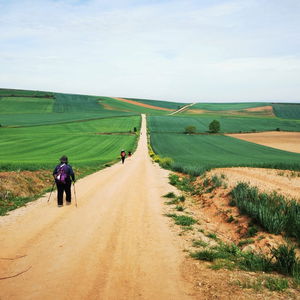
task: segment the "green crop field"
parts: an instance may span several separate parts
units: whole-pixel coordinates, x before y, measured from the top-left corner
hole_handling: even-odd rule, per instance
[[[300,119],[300,104],[298,103],[296,104],[272,104],[274,113],[278,117],[286,119]]]
[[[8,170],[25,169],[34,170],[43,168],[47,169],[52,168],[60,156],[64,154],[68,155],[72,164],[77,167],[100,166],[108,162],[116,159],[121,149],[132,150],[138,137],[132,133],[134,128],[140,129],[140,116],[133,116],[80,122],[76,122],[63,124],[29,127],[11,128],[1,128],[0,151],[0,170]],[[102,133],[114,133],[110,135]]]
[[[270,103],[264,102],[245,102],[243,103],[197,103],[190,108],[193,109],[197,109],[213,111],[217,111],[236,110],[240,110],[250,108],[259,107],[263,106],[270,105]]]
[[[238,132],[266,131],[270,131],[278,129],[288,131],[300,131],[300,121],[292,120],[285,120],[273,117],[243,117],[217,116],[219,115],[211,116],[185,116],[177,115],[179,116],[150,116],[148,119],[148,127],[150,132],[183,133],[186,126],[195,126],[197,131],[201,133],[208,131],[208,127],[210,122],[215,119],[219,121],[221,125],[221,132],[231,133]]]
[[[170,112],[157,109],[159,110],[144,107],[129,103],[107,97],[100,97],[101,101],[100,103],[106,107],[110,107],[110,109],[122,111],[127,112],[132,112],[140,114],[143,113],[148,114],[161,115],[165,115],[169,113]]]
[[[226,136],[218,135],[189,135],[181,134],[151,133],[151,145],[155,153],[162,157],[169,157],[173,159],[172,169],[197,175],[208,169],[216,167],[246,166],[255,167],[266,167],[283,169],[300,170],[300,154],[293,153],[267,147]]]
[[[103,97],[82,95],[31,91],[0,89],[0,125],[4,127],[9,126],[26,126],[61,123],[67,122],[105,118],[120,116],[126,116],[137,115],[142,113],[160,115],[164,115],[168,113],[167,111],[158,110],[146,108],[107,97]]]
[[[0,97],[22,97],[53,97],[53,94],[55,93],[49,92],[40,91],[24,90],[10,89],[6,89],[0,88]]]
[[[135,100],[133,101],[139,102],[145,104],[151,105],[164,108],[172,109],[176,110],[188,104],[189,103],[174,102],[164,101],[154,100],[144,99],[128,98],[124,98],[126,99]]]

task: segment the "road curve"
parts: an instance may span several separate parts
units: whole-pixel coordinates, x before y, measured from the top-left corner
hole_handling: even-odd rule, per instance
[[[141,133],[137,150],[134,155],[126,160],[124,165],[119,163],[111,167],[88,176],[76,183],[78,207],[74,205],[57,208],[55,195],[52,195],[50,203],[47,203],[47,195],[25,208],[19,209],[0,219],[0,300],[13,299],[111,299],[115,300],[130,299],[192,299],[189,295],[190,287],[184,280],[181,273],[183,254],[174,235],[169,228],[167,219],[162,215],[163,211],[161,195],[171,190],[167,178],[168,173],[152,163],[147,153],[146,120],[143,115]]]

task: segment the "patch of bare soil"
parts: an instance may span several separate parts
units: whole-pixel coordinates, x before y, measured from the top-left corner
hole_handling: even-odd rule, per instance
[[[209,113],[210,111],[198,109],[188,109],[187,112],[193,114],[200,114]]]
[[[272,106],[266,106],[262,107],[259,107],[246,109],[240,110],[229,110],[217,111],[217,113],[222,115],[239,116],[247,116],[251,115],[251,116],[255,115],[264,116],[274,116],[273,109],[272,111]],[[216,111],[205,110],[197,109],[188,109],[187,112],[193,114],[216,114]]]
[[[0,193],[4,198],[7,193],[15,197],[28,197],[33,196],[40,193],[47,188],[50,187],[53,181],[52,172],[50,171],[14,171],[10,172],[0,172]]]
[[[171,109],[155,106],[147,104],[146,104],[132,100],[121,98],[112,98],[115,99],[119,101],[125,102],[139,106],[143,107],[157,110],[169,111],[173,111],[175,110]]]
[[[102,103],[100,99],[99,102],[103,107],[104,109],[109,110],[115,110],[117,109],[116,108],[106,103]],[[128,110],[119,108],[116,110],[125,112],[130,112],[130,110]]]
[[[170,220],[170,225],[173,231],[181,237],[182,246],[187,253],[191,253],[217,245],[220,241],[230,243],[240,244],[244,252],[249,250],[270,255],[270,249],[286,243],[285,239],[280,235],[275,235],[260,231],[255,236],[249,236],[249,230],[251,226],[251,219],[246,216],[241,215],[238,209],[229,205],[230,199],[230,192],[237,182],[242,180],[240,175],[238,180],[232,180],[231,174],[225,169],[220,170],[216,169],[207,174],[204,178],[197,178],[194,184],[203,186],[203,182],[206,178],[210,178],[214,175],[225,175],[222,186],[210,192],[204,192],[194,196],[188,196],[183,204],[179,204],[184,208],[184,212],[178,211],[178,204],[175,205],[167,205],[168,199],[165,200],[165,210],[166,214],[173,214],[189,216],[197,220],[196,224],[189,228],[182,227],[175,225],[173,220]],[[264,288],[259,291],[249,288],[241,288],[237,283],[242,283],[253,282],[259,278],[265,276],[269,276],[279,278],[283,276],[276,274],[266,274],[262,272],[250,272],[238,270],[211,270],[211,263],[191,259],[188,254],[183,268],[187,280],[193,283],[195,294],[200,299],[300,299],[300,288],[294,288],[290,280],[290,288],[283,292],[274,292]],[[291,173],[285,172],[284,176],[273,174],[274,177],[278,176],[278,180],[286,179],[288,181],[296,178],[290,177]],[[258,185],[263,188],[270,183],[266,182],[264,185]],[[249,173],[249,180],[253,179],[252,173]],[[265,178],[271,175],[266,172]],[[257,185],[255,180],[250,183]],[[183,193],[177,191],[177,195]],[[295,179],[299,182],[299,177]],[[267,190],[271,191],[272,187]]]
[[[229,136],[247,141],[258,144],[264,145],[270,147],[292,152],[300,153],[300,132],[287,132],[273,131],[271,132],[252,133],[234,134],[227,134]]]
[[[259,107],[256,107],[244,109],[243,111],[252,112],[258,112],[263,113],[267,115],[274,115],[273,111],[273,107],[271,106],[263,106]]]

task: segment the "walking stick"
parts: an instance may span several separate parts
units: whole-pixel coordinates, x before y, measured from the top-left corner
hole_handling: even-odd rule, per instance
[[[75,203],[77,209],[77,200],[75,187],[75,183],[73,181],[74,192],[75,202]]]
[[[54,183],[53,183],[51,191],[47,202],[48,203],[50,199],[54,188],[55,182],[54,180]]]

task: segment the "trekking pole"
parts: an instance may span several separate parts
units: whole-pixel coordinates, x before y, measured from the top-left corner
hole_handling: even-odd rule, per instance
[[[54,183],[53,183],[51,191],[47,202],[48,203],[50,199],[54,188],[55,182],[54,180]]]
[[[75,186],[75,182],[73,182],[74,191],[75,203],[77,209],[77,200]]]

